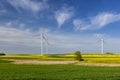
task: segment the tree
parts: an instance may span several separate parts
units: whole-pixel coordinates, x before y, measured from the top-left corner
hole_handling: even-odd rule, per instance
[[[76,57],[76,60],[83,61],[81,54],[81,52],[80,51],[76,51],[75,53]]]

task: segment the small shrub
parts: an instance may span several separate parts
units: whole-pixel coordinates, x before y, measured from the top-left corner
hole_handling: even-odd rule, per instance
[[[85,60],[83,58],[82,60],[81,52],[80,51],[76,51],[75,53],[76,57],[76,60],[83,61]]]

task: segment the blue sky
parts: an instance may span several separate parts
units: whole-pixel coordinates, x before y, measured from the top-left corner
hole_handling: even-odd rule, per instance
[[[80,51],[84,53],[100,53],[100,39],[104,37],[104,52],[107,52],[120,53],[120,37],[119,33],[120,27],[120,0],[0,0],[0,50],[1,52],[12,53],[36,53],[34,54],[40,53],[40,34],[42,30],[47,36],[50,44],[48,47],[49,51],[49,53],[69,53],[74,52],[79,50]],[[45,41],[43,41],[44,49],[44,54],[45,52]]]

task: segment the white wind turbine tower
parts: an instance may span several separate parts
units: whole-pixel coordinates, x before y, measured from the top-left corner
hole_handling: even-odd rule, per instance
[[[43,44],[45,41],[45,45],[46,53],[48,53],[48,46],[49,44],[48,39],[44,32],[42,30],[41,33],[41,57],[43,54],[43,50],[44,44]]]
[[[48,44],[49,46],[48,38],[44,32],[43,37],[44,41],[45,39],[45,48],[47,54],[48,52]]]
[[[101,38],[101,54],[105,53],[104,52],[104,40],[105,39]]]

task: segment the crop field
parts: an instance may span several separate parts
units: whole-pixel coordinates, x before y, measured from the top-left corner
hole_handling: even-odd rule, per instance
[[[0,59],[18,59],[29,60],[33,59],[31,60],[56,60],[54,61],[59,60],[75,60],[75,55],[73,54],[62,54],[64,55],[56,54],[51,54],[47,55],[47,54],[42,56],[37,54],[16,54],[12,55],[0,56]],[[82,58],[85,60],[82,62],[86,62],[99,63],[120,63],[120,54],[82,54]]]
[[[40,56],[41,55],[31,54],[27,55],[23,54],[15,54],[17,55],[12,55],[0,56],[0,80],[120,80],[120,67],[118,66],[115,67],[111,66],[112,67],[106,66],[92,66],[76,65],[78,64],[85,63],[94,63],[96,64],[101,63],[105,63],[109,64],[113,63],[120,64],[120,55],[118,54],[82,54],[82,58],[85,60],[81,62],[79,62],[76,64],[52,64],[47,65],[43,64],[36,64],[38,65],[32,64],[13,64],[13,61],[10,60],[23,61],[36,61],[34,60],[41,61],[64,61],[76,61],[75,59],[75,55],[73,54],[66,54],[62,55],[52,54]]]
[[[86,66],[70,65],[20,65],[12,64],[8,61],[2,60],[0,60],[0,80],[119,80],[120,78],[120,67],[94,67]]]

